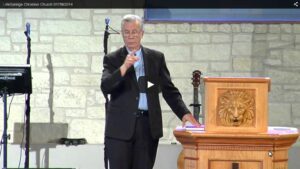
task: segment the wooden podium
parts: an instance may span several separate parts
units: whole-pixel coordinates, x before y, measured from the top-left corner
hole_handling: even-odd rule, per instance
[[[174,130],[174,134],[176,138],[183,146],[183,151],[178,160],[178,168],[181,169],[288,169],[288,150],[297,139],[299,135],[297,128],[279,127],[267,127],[268,117],[268,93],[270,89],[270,78],[212,78],[204,77],[205,95],[204,103],[205,123],[204,128],[183,128],[179,127]]]

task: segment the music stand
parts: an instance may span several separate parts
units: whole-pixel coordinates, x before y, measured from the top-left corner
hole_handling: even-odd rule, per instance
[[[7,132],[7,96],[13,94],[31,94],[32,92],[31,75],[31,66],[27,64],[25,65],[1,65],[0,68],[0,94],[3,98],[4,116],[4,125],[2,138],[3,150],[3,169],[7,169],[7,141],[8,137]]]

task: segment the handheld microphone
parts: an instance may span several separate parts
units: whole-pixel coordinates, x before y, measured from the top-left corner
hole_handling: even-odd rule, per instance
[[[110,19],[109,18],[105,18],[105,24],[108,26],[110,22]]]
[[[24,32],[27,37],[30,37],[30,23],[26,23],[26,31]]]

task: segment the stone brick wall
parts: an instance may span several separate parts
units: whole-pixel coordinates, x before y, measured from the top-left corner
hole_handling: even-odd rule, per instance
[[[104,99],[99,87],[102,68],[103,50],[103,33],[105,26],[104,19],[109,16],[111,20],[110,26],[120,31],[120,21],[123,15],[129,13],[135,13],[142,16],[144,11],[140,9],[0,9],[0,64],[25,64],[27,55],[26,40],[23,32],[27,21],[31,24],[32,52],[31,59],[33,82],[31,122],[36,123],[68,124],[68,137],[84,137],[92,144],[103,143],[104,121],[105,117],[104,108]],[[300,128],[300,24],[285,23],[281,24],[254,24],[250,23],[232,24],[225,23],[217,24],[193,23],[146,23],[143,41],[144,46],[157,49],[165,53],[167,63],[174,82],[181,91],[186,104],[190,104],[192,100],[192,94],[191,75],[193,70],[199,69],[207,76],[268,76],[272,79],[269,108],[269,125],[290,126]],[[162,104],[164,124],[164,136],[160,143],[168,143],[176,141],[173,135],[172,131],[180,122],[163,100]],[[10,111],[9,122],[9,134],[14,134],[14,123],[23,122],[24,110],[24,96],[15,96]],[[119,48],[123,43],[120,35],[112,34],[109,40],[109,52]],[[42,132],[30,134],[46,134]],[[4,117],[0,116],[1,123]],[[0,123],[1,130],[4,124]],[[8,98],[9,103],[12,97]]]

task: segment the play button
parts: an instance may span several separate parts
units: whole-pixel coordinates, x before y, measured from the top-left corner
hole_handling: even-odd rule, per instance
[[[147,84],[147,88],[149,88],[154,85],[154,84],[148,81]]]

